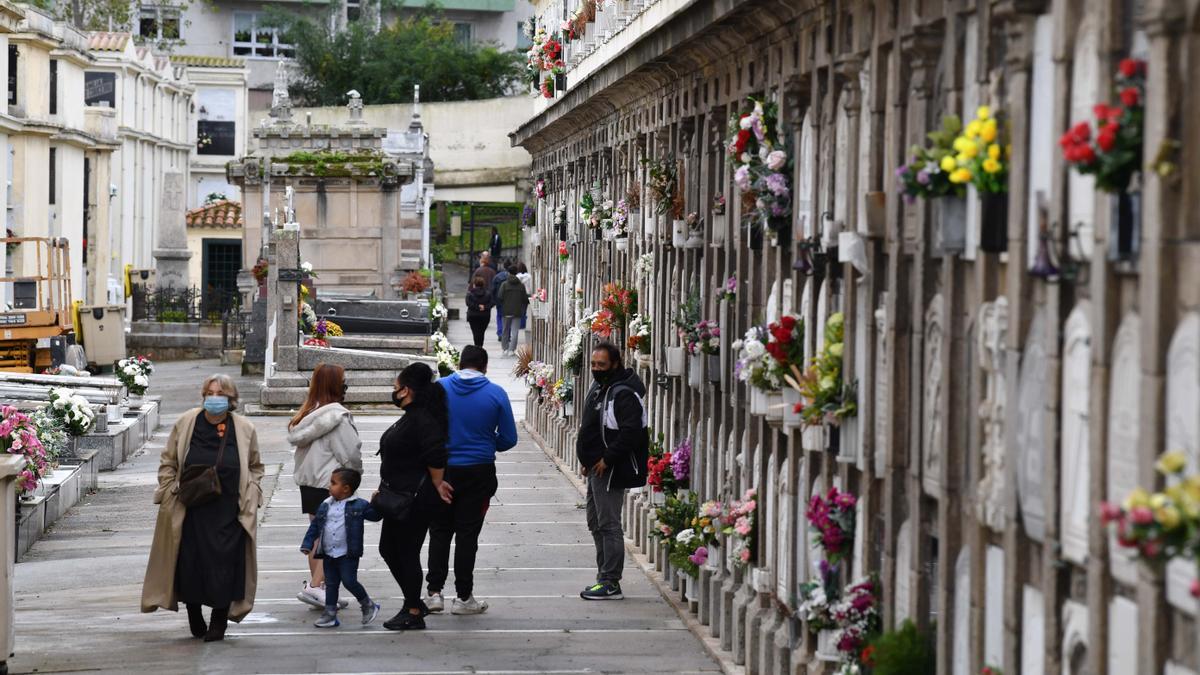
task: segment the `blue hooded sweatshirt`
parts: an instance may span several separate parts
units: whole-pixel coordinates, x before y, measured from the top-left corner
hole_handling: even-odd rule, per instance
[[[471,372],[473,376],[463,377],[460,372],[439,380],[447,394],[449,418],[448,466],[464,466],[495,463],[495,453],[506,451],[516,445],[517,435],[514,417],[507,392],[500,386],[490,382],[485,376]]]

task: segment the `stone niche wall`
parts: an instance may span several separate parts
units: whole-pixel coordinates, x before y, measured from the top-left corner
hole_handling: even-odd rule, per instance
[[[534,174],[547,188],[527,250],[537,287],[546,289],[550,306],[533,325],[535,358],[560,366],[565,333],[585,311],[597,309],[605,282],[635,284],[654,327],[652,365],[638,370],[648,385],[651,426],[671,445],[688,436],[696,447],[692,485],[702,499],[731,499],[756,486],[770,520],[761,523],[754,568],[737,572],[726,562],[701,577],[699,618],[749,672],[829,672],[813,637],[795,617],[798,584],[813,573],[803,508],[812,493],[836,485],[863,500],[852,569],[881,578],[887,627],[906,617],[927,629],[935,618],[938,673],[977,673],[986,663],[1010,672],[1197,673],[1195,601],[1186,591],[1196,567],[1179,562],[1162,575],[1119,554],[1095,515],[1096,503],[1136,484],[1156,487],[1155,457],[1176,446],[1199,458],[1197,340],[1200,161],[1172,150],[1172,141],[1200,140],[1197,88],[1184,86],[1200,52],[1200,2],[1047,0],[984,2],[789,2],[700,0],[579,82],[515,132],[514,139],[534,156]],[[732,340],[781,312],[801,313],[808,326],[806,353],[814,355],[825,316],[838,311],[846,315],[845,377],[858,382],[859,416],[834,435],[829,428],[783,429],[750,412],[750,392],[732,376]],[[1099,100],[1109,101],[1116,64],[1127,54],[1147,59],[1145,157],[1168,162],[1141,175],[1141,238],[1133,259],[1114,261],[1112,199],[1066,169],[1055,139]],[[1006,215],[998,230],[972,190],[963,215],[942,217],[935,202],[903,202],[892,172],[946,113],[969,119],[984,104],[1003,117],[1013,144]],[[739,200],[723,150],[730,118],[752,95],[776,102],[794,163],[790,235],[760,243],[740,224]],[[656,215],[647,196],[626,251],[594,236],[578,222],[577,199],[593,183],[615,200],[633,180],[647,185],[641,158],[676,160],[682,167],[686,210],[704,217],[704,247],[674,248],[670,221]],[[721,321],[720,382],[667,375],[667,349],[680,344],[670,325],[676,309],[695,292],[704,318]],[[570,464],[576,425],[530,395],[530,425]],[[1031,275],[1043,224],[1064,275],[1052,281]],[[646,548],[647,495],[630,499],[629,535]],[[741,282],[735,303],[718,303],[713,290],[732,274]],[[796,264],[809,237],[824,247],[809,273]],[[715,195],[725,195],[729,215],[716,217],[710,208]],[[653,271],[639,276],[635,264],[645,254]],[[590,383],[583,372],[575,380],[580,400]],[[560,234],[568,243],[570,261],[558,258]]]

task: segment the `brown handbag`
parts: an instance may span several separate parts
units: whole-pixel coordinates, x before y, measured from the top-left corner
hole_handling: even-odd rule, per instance
[[[224,430],[225,424],[217,425],[221,440],[216,460],[213,465],[193,465],[185,467],[180,476],[177,497],[186,507],[199,506],[210,502],[221,496],[222,491],[218,473],[218,468],[222,461],[228,435]]]

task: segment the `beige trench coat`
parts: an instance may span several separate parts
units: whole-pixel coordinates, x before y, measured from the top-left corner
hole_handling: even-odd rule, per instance
[[[203,408],[195,408],[183,414],[174,425],[162,454],[158,477],[158,487],[154,493],[153,502],[160,505],[142,592],[141,612],[152,612],[160,608],[179,611],[175,591],[175,570],[186,508],[177,498],[179,468],[184,465],[197,417]],[[256,589],[256,530],[258,510],[262,503],[261,480],[265,470],[259,453],[256,429],[246,418],[232,413],[240,465],[239,484],[239,521],[246,532],[245,597],[230,607],[229,618],[238,623],[252,610]]]

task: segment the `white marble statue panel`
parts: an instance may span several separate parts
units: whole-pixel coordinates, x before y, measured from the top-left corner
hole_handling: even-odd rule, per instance
[[[870,234],[866,204],[866,197],[873,188],[871,170],[871,155],[875,149],[871,138],[872,126],[870,68],[870,59],[863,60],[863,66],[859,73],[859,87],[862,102],[858,119],[858,127],[857,164],[858,170],[857,193],[864,197],[858,208],[855,228],[861,236]]]
[[[848,216],[849,194],[848,185],[850,173],[849,140],[850,128],[848,111],[846,110],[847,94],[844,90],[837,98],[835,124],[834,181],[833,220],[822,221],[822,241],[825,246],[836,245],[838,233],[845,227]]]
[[[923,397],[920,418],[922,422],[922,481],[925,491],[932,496],[939,497],[941,493],[941,467],[944,435],[943,404],[943,360],[944,346],[943,342],[944,306],[943,296],[939,293],[933,297],[925,313],[923,379],[922,383]]]
[[[1030,156],[1036,156],[1045,148],[1054,146],[1056,139],[1055,116],[1054,112],[1057,99],[1054,90],[1053,32],[1054,23],[1052,14],[1048,13],[1039,16],[1035,24],[1032,61],[1032,86],[1033,94],[1030,98],[1029,121],[1029,142]],[[1033,266],[1038,248],[1039,226],[1038,202],[1040,193],[1049,205],[1054,173],[1051,162],[1030,162],[1028,168],[1027,225],[1027,266]]]
[[[792,542],[790,535],[792,528],[792,515],[795,510],[795,487],[790,475],[791,465],[791,457],[785,457],[779,469],[779,488],[778,505],[775,530],[779,548],[774,567],[776,571],[776,595],[783,602],[788,603],[794,593],[792,578]]]
[[[888,445],[886,417],[888,406],[889,384],[890,380],[889,369],[889,355],[887,349],[887,292],[881,294],[880,304],[874,313],[875,325],[875,367],[872,369],[876,377],[873,396],[874,406],[874,435],[873,444],[875,468],[876,475],[883,475],[886,465],[886,456]]]
[[[1046,328],[1048,321],[1045,310],[1038,310],[1035,314],[1025,343],[1019,378],[1016,421],[1018,427],[1010,437],[1009,456],[1017,458],[1017,484],[1020,511],[1026,534],[1037,541],[1043,541],[1045,528],[1044,479],[1044,456],[1047,451],[1046,435],[1046,391],[1048,384],[1048,362],[1045,343]]]
[[[815,157],[815,130],[813,124],[813,112],[811,106],[806,113],[801,123],[801,136],[797,167],[799,174],[799,184],[797,210],[799,217],[799,226],[803,238],[813,237],[816,218],[815,207],[816,202]]]
[[[1044,602],[1041,591],[1027,584],[1023,589],[1023,619],[1021,627],[1022,642],[1021,649],[1021,668],[1019,672],[1025,675],[1043,675],[1044,669],[1045,629]],[[985,658],[985,663],[994,666],[1002,663],[1000,654]]]
[[[1008,301],[1003,295],[994,301],[982,304],[977,325],[977,355],[983,374],[984,395],[978,411],[983,431],[982,452],[982,476],[979,482],[976,503],[978,520],[999,533],[1005,528],[1005,500],[1008,470],[1006,463],[1007,448],[1005,433],[1005,424],[1007,420],[1006,340],[1008,321]]]
[[[1115,336],[1110,373],[1109,411],[1107,429],[1108,454],[1107,461],[1107,487],[1105,499],[1118,505],[1138,484],[1138,451],[1140,428],[1141,371],[1140,366],[1140,323],[1137,313],[1129,312],[1122,321]],[[1109,550],[1113,576],[1123,582],[1134,585],[1137,581],[1137,568],[1131,550],[1117,545],[1114,533],[1109,532]]]
[[[971,594],[970,571],[970,549],[964,546],[960,551],[955,563],[953,598],[953,636],[952,675],[973,675],[970,668],[970,616]]]
[[[911,535],[912,523],[909,519],[904,521],[898,531],[896,545],[896,557],[894,605],[894,621],[897,626],[910,616],[910,582],[912,558],[912,548]]]
[[[1005,558],[1003,549],[997,546],[988,546],[986,550],[985,565],[984,635],[984,662],[999,666],[1003,661],[1004,623],[1005,581]]]
[[[1091,368],[1091,348],[1090,303],[1085,300],[1079,302],[1068,317],[1064,330],[1062,393],[1062,407],[1060,475],[1060,503],[1062,552],[1066,559],[1082,564],[1087,559],[1088,523],[1093,511],[1089,491],[1090,470],[1089,453],[1089,431]]]
[[[1163,452],[1178,449],[1188,454],[1188,471],[1200,470],[1200,314],[1192,312],[1184,316],[1176,329],[1168,348],[1166,367],[1166,436]],[[1177,559],[1167,565],[1167,597],[1170,604],[1192,615],[1197,613],[1197,601],[1189,593],[1192,580],[1196,578],[1195,562]]]

